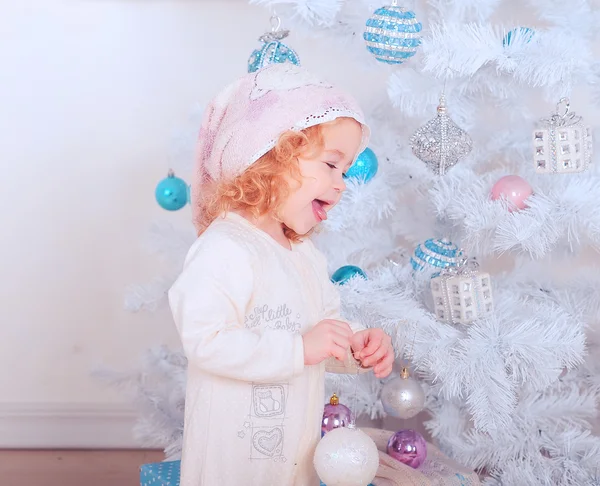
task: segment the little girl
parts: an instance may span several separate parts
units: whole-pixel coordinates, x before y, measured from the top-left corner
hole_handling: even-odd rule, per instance
[[[300,68],[288,64],[271,66],[241,78],[221,92],[207,109],[200,133],[197,177],[192,188],[194,217],[199,236],[188,254],[182,273],[169,292],[170,304],[188,362],[188,369],[181,486],[319,486],[319,481],[312,464],[324,406],[324,371],[354,371],[371,367],[378,378],[391,373],[394,356],[389,337],[379,329],[357,330],[341,319],[339,295],[328,277],[326,262],[308,237],[339,201],[345,187],[343,175],[366,145],[370,134],[355,100]]]

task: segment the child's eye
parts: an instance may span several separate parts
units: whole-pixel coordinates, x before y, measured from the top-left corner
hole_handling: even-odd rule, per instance
[[[334,164],[326,162],[326,164],[327,164],[329,168],[333,169],[337,169],[337,166]]]

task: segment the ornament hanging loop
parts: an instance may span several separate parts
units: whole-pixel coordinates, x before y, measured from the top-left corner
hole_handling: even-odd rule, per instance
[[[444,92],[443,91],[440,97],[439,102],[437,109],[437,112],[441,114],[447,112],[446,104],[446,100]]]
[[[272,14],[270,18],[271,30],[265,33],[260,37],[259,36],[259,41],[266,43],[276,41],[280,41],[285,38],[289,35],[289,31],[281,28],[282,22],[281,18],[273,10]]]
[[[277,32],[280,30],[282,21],[280,17],[274,12],[270,18],[271,30],[271,32]]]
[[[465,252],[461,247],[458,251],[458,259],[456,267],[459,268],[463,268],[469,265],[469,266],[474,265],[478,266],[477,262],[473,260],[468,258]]]
[[[575,112],[570,112],[570,101],[568,97],[563,97],[557,104],[555,113],[551,114],[550,119],[542,119],[541,121],[555,127],[561,127],[573,125],[579,122],[582,118],[581,116],[577,116]]]
[[[556,112],[561,118],[565,118],[569,112],[570,110],[570,103],[568,98],[564,97],[557,103]],[[561,113],[561,107],[563,107],[564,113]]]

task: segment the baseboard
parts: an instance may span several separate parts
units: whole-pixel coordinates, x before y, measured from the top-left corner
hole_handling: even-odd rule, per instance
[[[136,419],[135,412],[122,406],[110,404],[26,403],[0,403],[0,448],[36,448],[40,449],[53,448],[81,448],[85,449],[110,448],[140,448],[133,438],[132,429]]]

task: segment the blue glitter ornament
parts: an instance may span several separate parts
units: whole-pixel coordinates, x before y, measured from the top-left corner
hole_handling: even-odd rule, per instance
[[[429,239],[417,246],[410,261],[414,270],[423,270],[428,267],[431,268],[444,268],[457,266],[462,253],[457,246],[444,237],[443,239]]]
[[[262,47],[253,51],[248,61],[248,73],[255,72],[269,65],[279,63],[279,64],[287,62],[299,66],[301,61],[295,51],[280,41],[289,35],[289,30],[280,30],[281,21],[278,16],[271,17],[272,31],[262,35],[258,40],[264,43]]]
[[[347,265],[341,267],[333,273],[330,280],[334,283],[343,285],[349,280],[355,276],[359,276],[367,280],[367,276],[363,270],[356,266],[352,265]]]
[[[352,178],[365,183],[370,181],[376,174],[378,169],[378,160],[375,154],[368,146],[358,157],[357,159],[347,172],[344,178]]]
[[[514,36],[515,37],[519,37],[525,40],[526,43],[530,42],[534,35],[535,35],[535,31],[533,29],[526,27],[521,27],[510,30],[506,35],[503,40],[504,47],[509,46]]]
[[[421,35],[422,25],[416,20],[414,12],[405,10],[397,6],[397,2],[394,0],[390,6],[385,6],[376,10],[366,23],[366,27],[363,37],[369,51],[375,56],[378,61],[390,64],[400,64],[415,55],[418,47],[421,43]]]
[[[162,462],[157,463],[143,464],[140,468],[140,486],[160,486],[171,485],[175,486],[180,484],[180,468],[181,464],[180,459],[176,461]]]
[[[160,181],[156,187],[155,196],[157,202],[164,210],[175,211],[181,209],[186,205],[189,199],[189,187],[183,179],[175,176],[173,171],[169,170],[168,176],[164,179]]]

